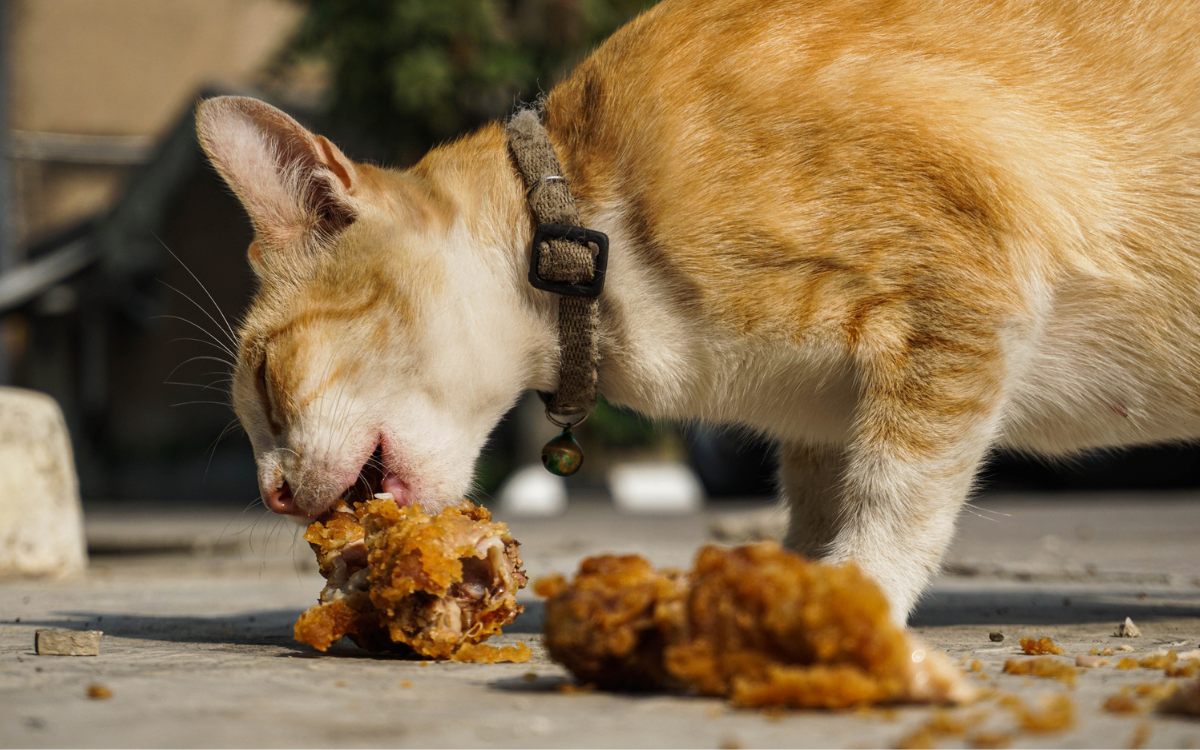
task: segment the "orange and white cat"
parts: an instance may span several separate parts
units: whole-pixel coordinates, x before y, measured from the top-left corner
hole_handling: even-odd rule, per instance
[[[602,309],[600,391],[610,400],[652,416],[744,425],[779,441],[782,491],[791,509],[790,546],[814,556],[855,561],[882,584],[902,621],[938,565],[981,461],[995,445],[1048,454],[1200,436],[1200,5],[1192,0],[667,0],[621,29],[545,98],[543,117],[586,225],[610,235],[611,253]],[[437,149],[403,172],[349,161],[334,145],[265,104],[240,97],[202,102],[197,123],[204,148],[251,215],[257,235],[249,256],[262,285],[242,327],[233,403],[254,444],[264,500],[275,511],[311,516],[330,506],[375,461],[373,487],[433,511],[458,500],[471,484],[473,462],[492,427],[525,389],[555,390],[557,372],[556,298],[526,283],[533,220],[499,123]]]

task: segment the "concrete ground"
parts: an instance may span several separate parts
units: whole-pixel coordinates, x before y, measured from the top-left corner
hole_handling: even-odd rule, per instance
[[[421,662],[369,655],[344,642],[323,655],[290,639],[292,623],[322,587],[311,555],[294,525],[252,509],[241,514],[224,509],[202,511],[96,510],[87,518],[92,564],[87,576],[66,581],[0,581],[0,747],[235,746],[758,747],[896,747],[936,716],[935,708],[913,707],[840,713],[809,711],[762,712],[733,709],[715,698],[563,691],[567,674],[547,658],[538,635],[544,611],[536,597],[499,642],[526,641],[536,653],[529,663],[488,665]],[[1200,747],[1200,719],[1105,712],[1101,704],[1123,686],[1164,681],[1162,670],[1083,669],[1073,690],[1060,682],[1002,674],[1003,660],[1018,655],[1017,638],[1051,636],[1070,656],[1098,647],[1132,646],[1137,656],[1163,647],[1185,652],[1200,645],[1200,495],[991,496],[978,500],[963,519],[947,567],[913,618],[912,627],[935,648],[982,663],[979,684],[997,689],[992,698],[948,712],[966,731],[934,738],[941,748],[1009,742],[1014,747]],[[603,552],[638,552],[665,566],[687,566],[698,546],[716,535],[729,540],[778,526],[770,509],[748,505],[716,505],[702,514],[671,518],[619,515],[605,502],[582,500],[558,518],[507,518],[532,577],[574,570],[582,556]],[[1013,693],[1030,705],[1059,692],[1070,696],[1075,716],[1072,729],[1042,734],[1021,731],[999,696]],[[103,630],[99,657],[36,656],[33,631],[47,627]],[[1124,617],[1131,617],[1144,635],[1131,640],[1111,636]],[[89,699],[90,685],[104,685],[112,697]],[[1001,644],[988,640],[993,630],[1005,634]]]

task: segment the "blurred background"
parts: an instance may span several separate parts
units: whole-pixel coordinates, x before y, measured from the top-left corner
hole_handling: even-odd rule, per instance
[[[199,97],[232,92],[264,98],[339,144],[353,158],[404,167],[433,145],[538,98],[616,27],[650,3],[636,0],[0,0],[0,210],[0,382],[49,393],[62,405],[70,429],[85,503],[112,500],[248,503],[257,497],[250,446],[227,405],[230,335],[254,286],[244,255],[252,235],[247,217],[203,158],[193,137],[192,108]],[[604,405],[578,432],[589,458],[574,487],[602,488],[612,466],[638,457],[690,463],[711,498],[760,496],[771,492],[772,447],[743,434],[651,423]],[[1196,449],[1169,447],[1087,457],[1057,467],[999,454],[986,472],[985,489],[1190,488],[1200,483]],[[547,433],[536,400],[526,400],[499,426],[480,463],[478,482],[492,494],[515,468],[535,460]]]

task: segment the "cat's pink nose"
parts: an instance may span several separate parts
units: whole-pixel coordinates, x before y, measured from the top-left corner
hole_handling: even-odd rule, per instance
[[[291,489],[287,481],[283,480],[279,486],[271,489],[263,488],[262,493],[264,504],[272,511],[279,514],[294,515],[301,513],[297,509]]]

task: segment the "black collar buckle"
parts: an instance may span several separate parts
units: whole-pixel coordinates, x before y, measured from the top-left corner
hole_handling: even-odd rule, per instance
[[[553,224],[539,224],[535,231],[531,247],[531,256],[529,274],[529,283],[538,289],[565,296],[592,298],[599,296],[604,286],[608,254],[608,236],[601,232],[581,227]],[[590,249],[589,245],[595,245],[599,250],[593,257],[593,277],[591,281],[579,283],[554,281],[542,278],[538,273],[539,262],[543,244],[548,240],[563,239],[580,244]]]

